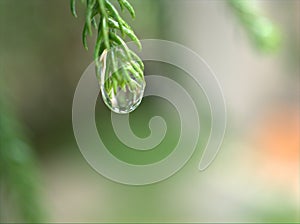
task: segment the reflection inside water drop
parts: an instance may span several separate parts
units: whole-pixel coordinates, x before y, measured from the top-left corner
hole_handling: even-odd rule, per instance
[[[130,85],[126,85],[122,87],[118,85],[115,92],[113,88],[107,90],[105,87],[105,82],[102,86],[101,84],[101,89],[102,97],[106,105],[114,112],[122,114],[129,113],[136,109],[141,102],[143,96],[145,85],[145,83],[141,83],[139,84],[134,80],[130,81],[137,87],[133,88],[128,86]]]
[[[139,105],[143,97],[146,82],[145,84],[144,76],[137,73],[134,67],[140,66],[135,61],[130,62],[121,60],[121,58],[116,58],[117,53],[111,50],[108,52],[104,51],[100,58],[101,65],[98,68],[98,76],[100,79],[100,88],[102,96],[104,102],[112,111],[116,113],[123,114],[129,113],[135,110]],[[114,58],[114,62],[112,64],[112,58]],[[116,68],[116,63],[118,67]]]

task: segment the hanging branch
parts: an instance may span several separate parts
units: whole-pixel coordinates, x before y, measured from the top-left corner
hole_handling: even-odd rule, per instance
[[[87,34],[92,35],[92,26],[97,30],[97,37],[94,50],[94,59],[97,67],[100,67],[99,58],[105,49],[109,50],[113,48],[118,49],[110,54],[109,55],[109,59],[112,64],[114,72],[106,86],[108,93],[112,88],[115,92],[118,85],[123,86],[128,84],[130,86],[134,85],[130,80],[130,74],[137,79],[144,79],[143,71],[144,67],[142,60],[131,50],[128,47],[124,39],[126,36],[137,44],[140,50],[141,48],[141,43],[130,26],[123,20],[118,11],[109,0],[86,0],[86,17],[82,35],[83,46],[88,50],[87,39]],[[135,18],[135,12],[131,4],[126,0],[118,0],[118,2],[122,11],[127,10],[130,14],[132,18]],[[70,0],[71,10],[74,17],[78,17],[75,8],[76,0]],[[123,65],[118,67],[118,61],[116,57],[122,58]]]
[[[277,50],[279,47],[281,38],[279,30],[277,28],[267,17],[263,16],[262,12],[258,6],[254,1],[244,0],[228,0],[229,5],[233,10],[233,11],[237,16],[240,21],[244,26],[248,34],[254,42],[258,49],[267,52],[271,52]]]

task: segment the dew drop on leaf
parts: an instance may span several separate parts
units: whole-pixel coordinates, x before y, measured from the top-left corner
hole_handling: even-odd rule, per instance
[[[104,102],[110,110],[116,113],[121,114],[125,114],[129,113],[133,111],[138,107],[142,100],[146,83],[145,82],[143,74],[139,74],[135,68],[140,65],[134,61],[126,61],[122,58],[118,56],[120,52],[117,52],[117,50],[111,50],[109,51],[104,51],[100,58],[100,64],[97,69],[98,76],[100,80],[100,88],[102,97]]]

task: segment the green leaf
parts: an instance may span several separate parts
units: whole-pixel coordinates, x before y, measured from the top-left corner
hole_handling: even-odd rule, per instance
[[[87,35],[88,31],[87,24],[85,23],[82,34],[82,39],[83,45],[86,50],[88,50],[87,39]]]
[[[75,18],[77,18],[76,7],[76,0],[70,0],[70,6],[72,14]]]
[[[91,21],[94,28],[97,29],[98,29],[98,27],[97,22],[95,17],[93,17]]]
[[[133,57],[137,63],[138,63],[142,70],[144,70],[144,65],[142,61],[138,55],[136,55],[136,53],[130,50],[130,53]]]
[[[123,27],[123,30],[126,35],[133,41],[137,44],[138,48],[140,49],[142,48],[141,44],[139,40],[132,30],[125,27]],[[109,18],[108,21],[109,26],[120,30],[120,26],[116,21],[111,18]]]
[[[126,8],[129,12],[131,14],[132,18],[135,18],[135,12],[131,4],[126,0],[118,0],[119,4],[121,8],[121,9]]]
[[[108,18],[107,12],[105,6],[105,0],[98,0],[99,8],[100,6],[100,11],[102,15],[102,17]]]
[[[92,35],[92,30],[91,25],[92,27],[92,21],[93,9],[96,2],[95,0],[87,0],[87,4],[86,19],[87,29],[89,34]]]
[[[108,50],[110,48],[109,39],[109,30],[107,24],[106,18],[104,16],[102,19],[102,32],[105,45]]]
[[[118,12],[112,4],[108,1],[105,2],[108,9],[112,16],[116,19],[119,24],[119,25],[122,35],[124,35],[124,29],[123,31],[122,21],[123,21]]]
[[[100,35],[98,35],[95,47],[94,54],[94,59],[96,63],[97,67],[98,65],[98,60],[99,62],[98,58],[99,59],[100,50],[102,42],[102,36]]]
[[[118,86],[118,81],[116,79],[112,79],[112,83],[114,94],[116,94]]]

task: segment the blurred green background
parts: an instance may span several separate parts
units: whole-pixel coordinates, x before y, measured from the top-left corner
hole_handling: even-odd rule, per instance
[[[95,172],[82,157],[74,139],[71,117],[72,101],[76,86],[83,72],[92,60],[95,37],[89,38],[89,51],[85,51],[81,42],[81,32],[84,21],[84,5],[77,3],[79,19],[72,18],[68,0],[25,0],[0,0],[0,222],[223,222],[254,222],[299,221],[299,134],[299,110],[300,2],[296,0],[286,1],[262,1],[132,0],[137,16],[133,22],[126,12],[123,17],[132,25],[140,39],[159,38],[181,43],[192,49],[204,58],[216,73],[224,92],[228,110],[228,120],[227,133],[221,150],[216,160],[205,172],[198,172],[197,167],[210,130],[208,103],[204,95],[182,71],[169,65],[150,61],[146,63],[145,75],[161,74],[169,77],[182,84],[192,96],[201,114],[202,131],[196,152],[186,166],[172,177],[160,183],[141,187],[121,185],[110,181]],[[178,114],[169,102],[149,96],[130,117],[133,131],[140,137],[145,137],[149,134],[148,123],[151,116],[160,115],[165,118],[168,125],[168,132],[162,144],[151,152],[143,153],[132,152],[117,140],[110,124],[110,112],[100,99],[96,109],[97,123],[100,135],[106,139],[105,143],[111,146],[112,152],[122,160],[138,164],[150,163],[167,156],[178,139],[180,126]]]

